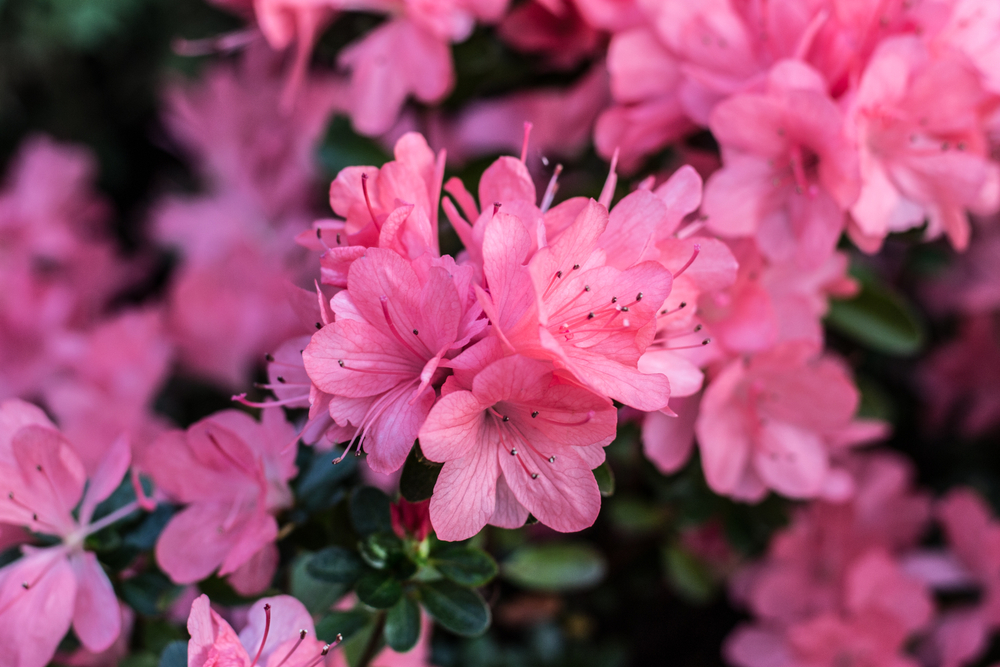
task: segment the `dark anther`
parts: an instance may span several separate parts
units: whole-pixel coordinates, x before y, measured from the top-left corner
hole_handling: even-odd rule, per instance
[[[637,295],[635,300],[637,301],[641,301],[643,297],[643,293],[641,292],[640,291]]]
[[[580,267],[580,265],[578,264],[574,264],[572,268],[574,270],[578,270]]]
[[[337,363],[342,368],[346,367],[345,366],[344,360],[340,359],[339,359]]]
[[[593,312],[590,312],[587,317],[589,318],[587,319],[592,319],[596,316],[595,315]]]
[[[322,325],[320,322],[316,322],[316,329],[318,330],[322,329]]]
[[[557,271],[556,274],[556,278],[561,278],[562,276],[562,271]]]
[[[266,361],[271,362],[275,361],[275,359],[272,354],[268,353],[265,356]]]
[[[413,329],[413,334],[415,335],[419,335],[419,333],[417,329]]]
[[[502,418],[503,423],[504,422],[508,422],[509,420],[509,416],[504,415]]]
[[[621,312],[629,312],[629,308],[628,306],[624,306],[621,308]]]
[[[584,288],[585,293],[586,292],[590,292],[591,291],[591,287],[588,285],[587,284]]]
[[[283,376],[277,376],[277,378],[278,382],[283,384],[287,382]]]
[[[533,411],[531,414],[532,419],[533,418],[535,418],[539,415],[539,411]]]

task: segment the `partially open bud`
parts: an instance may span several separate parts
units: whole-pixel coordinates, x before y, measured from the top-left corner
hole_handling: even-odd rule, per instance
[[[391,505],[391,519],[394,532],[402,539],[412,538],[419,542],[425,541],[431,530],[429,510],[429,500],[412,503],[401,497],[399,502]]]

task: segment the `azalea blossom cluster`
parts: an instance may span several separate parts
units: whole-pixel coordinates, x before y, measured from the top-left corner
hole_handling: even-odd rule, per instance
[[[724,641],[723,657],[736,667],[961,666],[983,659],[1000,624],[1000,523],[983,494],[947,479],[939,498],[917,485],[914,463],[889,449],[861,449],[891,436],[890,411],[864,411],[856,371],[867,359],[829,346],[824,325],[833,301],[864,301],[863,265],[888,275],[908,261],[894,244],[931,242],[951,263],[911,281],[933,323],[931,352],[901,375],[927,408],[919,427],[981,439],[1000,426],[1000,166],[996,158],[1000,116],[1000,6],[993,0],[769,0],[211,0],[248,21],[230,35],[174,42],[176,55],[207,57],[195,79],[164,78],[158,147],[189,166],[196,188],[158,183],[143,205],[127,251],[92,151],[38,134],[21,142],[0,192],[0,665],[117,665],[147,616],[187,626],[183,649],[189,667],[430,665],[432,617],[456,636],[464,633],[433,614],[435,583],[485,615],[465,636],[483,632],[492,617],[480,588],[498,573],[489,536],[530,524],[545,541],[594,527],[608,494],[606,447],[630,448],[660,485],[692,475],[722,507],[761,512],[769,501],[790,509],[790,523],[773,533],[763,557],[743,561],[713,524],[672,516],[685,549],[709,562],[718,557],[733,601],[751,616]],[[534,59],[541,71],[574,77],[566,88],[521,89],[443,109],[461,73],[451,47],[479,38]],[[349,117],[354,139],[392,158],[368,165],[348,148],[330,158],[327,133],[336,116]],[[369,30],[350,36],[324,71],[323,31],[360,11]],[[571,161],[591,145],[610,165],[590,191]],[[368,644],[347,655],[339,631],[318,619],[369,628]],[[363,483],[383,489],[365,512],[363,486],[338,487],[356,455]],[[399,478],[408,466],[429,479],[426,495],[411,504]],[[470,177],[453,170],[484,154],[494,160]],[[335,596],[306,600],[302,580]],[[233,401],[204,408],[202,394]],[[507,561],[504,586],[520,581]]]
[[[970,489],[956,489],[934,504],[925,492],[914,489],[912,469],[901,456],[882,453],[856,456],[851,463],[859,486],[853,499],[845,504],[819,501],[799,510],[790,526],[774,537],[766,557],[737,573],[731,581],[732,597],[752,611],[756,622],[740,627],[729,637],[723,650],[730,662],[741,667],[855,664],[864,665],[967,665],[979,659],[987,649],[989,634],[997,628],[995,604],[997,550],[994,543],[1000,536],[1000,525],[979,495]],[[944,535],[947,546],[929,549],[919,545],[933,518]],[[969,598],[970,602],[935,602],[935,593],[941,600]],[[915,655],[906,650],[916,646]]]

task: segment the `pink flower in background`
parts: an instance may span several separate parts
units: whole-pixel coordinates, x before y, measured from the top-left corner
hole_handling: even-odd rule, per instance
[[[248,613],[248,624],[238,635],[229,624],[211,608],[208,596],[203,594],[192,602],[187,625],[191,638],[188,644],[188,667],[250,667],[258,664],[264,667],[302,667],[325,663],[323,656],[328,654],[332,646],[316,639],[313,620],[304,605],[292,596],[284,595],[261,599],[254,603]]]
[[[981,435],[1000,423],[1000,333],[992,315],[983,314],[966,318],[960,325],[958,336],[932,352],[925,361],[919,377],[923,395],[929,408],[928,418],[931,425],[939,428],[954,419],[965,434],[971,436]]]
[[[522,526],[530,511],[543,524],[562,532],[578,531],[593,524],[600,507],[600,494],[592,470],[604,461],[603,447],[613,440],[617,415],[609,400],[555,376],[551,365],[517,355],[504,358],[498,340],[492,337],[470,348],[452,362],[456,375],[445,384],[443,395],[429,414],[419,433],[423,453],[429,460],[444,462],[430,504],[431,521],[440,540],[463,540],[476,534],[488,523],[510,528]]]
[[[784,626],[837,609],[851,565],[868,552],[873,551],[898,555],[913,547],[926,529],[930,518],[930,500],[926,493],[913,489],[913,470],[908,461],[895,454],[879,453],[851,458],[846,464],[854,479],[854,495],[847,501],[815,501],[797,510],[790,525],[773,537],[766,558],[750,566],[730,581],[734,597],[743,602],[763,621]]]
[[[709,127],[721,145],[724,166],[707,181],[703,208],[709,229],[727,237],[754,236],[763,254],[773,261],[797,260],[801,266],[815,265],[828,259],[844,227],[844,211],[857,200],[860,184],[857,155],[845,135],[843,115],[827,93],[825,83],[818,72],[797,61],[781,61],[769,71],[765,91],[735,95],[714,107]]]
[[[37,393],[53,370],[50,347],[67,329],[90,326],[131,272],[126,262],[116,261],[115,247],[107,228],[109,205],[92,190],[97,168],[95,158],[83,147],[60,144],[42,135],[27,139],[12,164],[0,195],[0,398]]]
[[[142,467],[169,499],[187,506],[171,518],[157,541],[156,558],[161,567],[176,583],[194,583],[218,570],[220,576],[228,575],[235,589],[247,595],[263,591],[270,583],[277,565],[277,550],[274,544],[278,529],[274,515],[292,505],[292,495],[287,483],[297,472],[295,465],[294,430],[279,410],[264,410],[260,423],[245,413],[232,410],[217,413],[192,425],[187,431],[174,430],[164,433],[141,456]]]
[[[393,251],[373,248],[351,265],[347,289],[334,297],[332,304],[337,320],[314,334],[303,355],[307,374],[319,390],[331,395],[329,413],[340,426],[352,425],[369,455],[368,463],[376,472],[389,473],[401,468],[436,397],[434,389],[427,385],[443,381],[439,368],[446,356],[452,356],[485,328],[486,320],[478,319],[482,309],[471,298],[472,267],[457,267],[448,257],[412,265]]]
[[[534,0],[513,8],[506,16],[499,27],[499,35],[510,45],[522,52],[541,55],[550,66],[559,69],[570,69],[597,51],[601,41],[600,33],[587,23],[573,3],[562,0]]]
[[[3,643],[5,658],[20,667],[42,667],[49,662],[70,626],[88,651],[97,652],[107,650],[120,635],[121,615],[113,587],[94,554],[83,549],[86,537],[137,511],[139,505],[135,501],[93,522],[95,508],[117,488],[130,465],[130,451],[124,439],[113,445],[89,477],[71,444],[59,433],[39,408],[16,399],[0,404],[0,482],[4,489],[4,502],[0,507],[0,522],[58,537],[57,545],[44,548],[22,546],[23,557],[0,569],[0,639]],[[73,512],[79,504],[78,518]]]
[[[749,358],[733,360],[715,376],[705,392],[695,429],[697,434],[706,480],[714,492],[752,501],[759,500],[771,489],[789,497],[804,498],[849,493],[852,481],[847,473],[831,465],[830,457],[838,443],[837,435],[850,425],[858,406],[859,395],[842,363],[831,356],[820,356],[814,346],[802,343],[788,343]]]
[[[851,104],[851,120],[860,150],[863,185],[860,196],[851,209],[851,237],[864,251],[875,252],[888,233],[918,227],[928,220],[927,237],[931,238],[945,234],[958,250],[967,248],[970,230],[966,212],[989,213],[1000,207],[1000,169],[990,158],[990,150],[984,131],[984,113],[993,104],[971,64],[957,52],[933,53],[916,37],[901,37],[883,42],[872,58]]]
[[[149,444],[164,427],[162,421],[151,414],[151,404],[161,384],[165,381],[172,352],[164,331],[162,313],[156,310],[127,311],[105,321],[88,334],[63,338],[58,346],[57,356],[64,370],[46,387],[45,397],[68,439],[72,442],[89,475],[94,472],[110,446],[120,437],[125,437],[133,446],[141,448]]]

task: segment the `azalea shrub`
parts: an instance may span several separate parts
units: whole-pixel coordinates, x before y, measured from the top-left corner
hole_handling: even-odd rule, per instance
[[[747,667],[987,667],[1000,665],[1000,12],[996,0],[770,0],[8,0],[0,3],[0,604],[0,667],[624,667],[653,664]]]

